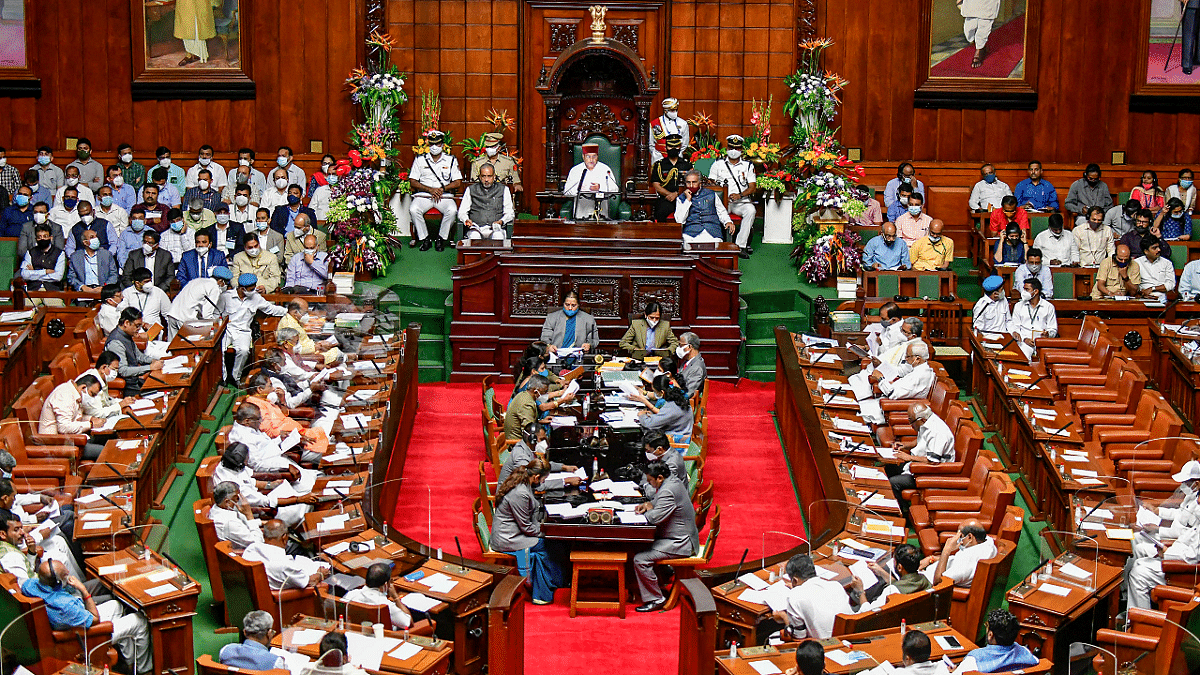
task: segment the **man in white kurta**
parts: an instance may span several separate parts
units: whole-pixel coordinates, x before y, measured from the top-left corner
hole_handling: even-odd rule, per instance
[[[235,354],[232,373],[222,372],[226,380],[234,380],[239,377],[247,364],[253,347],[253,337],[251,331],[251,324],[257,313],[261,312],[269,316],[281,317],[287,313],[286,308],[267,301],[255,290],[258,280],[256,274],[242,273],[238,279],[238,288],[229,290],[222,294],[219,303],[218,313],[228,319],[222,346],[223,351],[233,347]]]
[[[607,197],[599,200],[594,198],[595,193],[611,193],[620,189],[615,175],[610,167],[598,160],[599,144],[585,144],[581,147],[583,162],[572,167],[565,181],[563,195],[571,197],[578,197],[574,202],[574,218],[579,219],[594,218],[598,210],[601,219],[609,218]]]
[[[920,340],[913,340],[907,345],[905,362],[912,368],[898,378],[889,381],[878,369],[869,374],[869,380],[886,399],[917,399],[926,398],[936,380],[936,374],[928,363],[929,353],[928,345]]]
[[[241,499],[238,485],[230,482],[217,484],[212,490],[214,504],[209,511],[209,517],[213,523],[219,540],[232,542],[237,547],[244,548],[254,543],[263,542],[262,521],[252,515],[249,504]]]
[[[998,549],[993,538],[986,533],[977,520],[971,519],[959,526],[956,536],[950,538],[946,543],[941,554],[926,557],[922,562],[922,572],[934,586],[943,578],[949,578],[957,587],[970,588],[979,562],[997,556]]]
[[[997,275],[986,278],[983,282],[984,295],[974,305],[972,313],[972,328],[977,331],[985,333],[1010,333],[1009,325],[1011,318],[1009,303],[1003,292],[1003,278]]]
[[[725,158],[714,161],[710,170],[709,178],[726,189],[727,211],[731,214],[738,215],[742,220],[736,239],[738,246],[744,249],[750,249],[750,237],[757,212],[751,198],[757,190],[756,178],[752,164],[742,158],[744,139],[739,135],[733,134],[726,137],[727,150]]]
[[[456,157],[443,151],[444,133],[430,130],[426,135],[429,145],[429,152],[415,157],[409,175],[414,191],[410,212],[416,236],[410,240],[410,248],[420,242],[422,251],[426,251],[436,244],[438,252],[444,249],[457,215],[457,206],[452,194],[462,185],[462,176]],[[442,215],[437,241],[431,240],[423,215],[433,207]]]
[[[1140,505],[1136,520],[1138,532],[1132,544],[1133,557],[1127,571],[1126,587],[1130,608],[1151,609],[1151,592],[1155,586],[1167,583],[1162,568],[1162,560],[1182,561],[1194,564],[1200,562],[1200,492],[1196,489],[1200,482],[1200,462],[1191,459],[1172,478],[1181,484],[1174,495],[1156,510]]]
[[[185,322],[195,320],[210,320],[216,317],[221,296],[229,287],[232,277],[231,271],[226,266],[219,266],[212,269],[210,278],[198,278],[190,280],[176,295],[166,314],[167,326],[170,335],[174,336]]]
[[[1038,234],[1032,245],[1042,251],[1044,261],[1051,266],[1075,266],[1080,264],[1081,255],[1078,242],[1073,232],[1064,228],[1062,219],[1055,214],[1050,216],[1048,229]]]
[[[1058,333],[1056,310],[1050,302],[1042,298],[1042,286],[1039,280],[1031,277],[1025,280],[1024,289],[1029,295],[1028,299],[1023,299],[1013,307],[1010,324],[1011,331],[1027,358],[1033,360],[1036,353],[1035,340],[1040,337],[1056,337]]]
[[[993,27],[993,23],[998,16],[1001,4],[1001,0],[958,0],[959,11],[964,21],[964,36],[969,43],[973,42],[975,46],[975,53],[972,67],[979,67],[982,63],[985,47]]]
[[[837,581],[819,578],[810,555],[799,554],[788,560],[784,582],[789,587],[785,609],[775,613],[775,618],[785,621],[793,637],[800,638],[824,639],[832,636],[834,622],[838,613],[853,614],[847,593]]]
[[[329,563],[320,562],[301,556],[290,555],[286,552],[287,530],[286,524],[280,520],[271,520],[263,525],[264,542],[252,544],[245,549],[243,556],[246,561],[263,562],[271,589],[276,591],[291,588],[305,588],[322,580],[330,573]]]

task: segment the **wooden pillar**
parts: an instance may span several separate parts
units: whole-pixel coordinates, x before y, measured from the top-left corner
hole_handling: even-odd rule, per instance
[[[680,598],[680,622],[678,675],[714,675],[716,666],[715,657],[717,642],[717,611],[711,592],[699,578],[677,579],[682,586]]]

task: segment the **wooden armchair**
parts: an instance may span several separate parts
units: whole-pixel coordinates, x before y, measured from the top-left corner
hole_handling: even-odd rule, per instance
[[[920,512],[915,517],[924,519],[929,511],[924,505],[924,498],[950,497],[962,495],[981,495],[992,470],[1001,470],[998,464],[986,456],[977,456],[975,462],[969,466],[970,472],[965,476],[924,475],[915,478],[917,486],[914,490],[905,490],[901,496],[912,503],[912,509],[916,509]]]
[[[221,609],[224,615],[225,596],[221,573],[220,556],[217,550],[217,546],[220,542],[214,523],[208,514],[212,506],[211,498],[205,498],[193,502],[193,509],[195,521],[204,553],[204,557],[210,583],[213,600]],[[230,625],[226,616],[226,626]]]
[[[704,539],[700,542],[696,555],[684,558],[674,558],[663,560],[660,564],[669,565],[675,570],[675,576],[670,593],[663,610],[671,610],[679,600],[681,588],[680,580],[696,576],[695,569],[710,564],[714,553],[721,527],[720,518],[720,508],[718,504],[713,514],[708,531]]]
[[[13,631],[22,631],[24,639],[20,640],[10,635],[7,648],[18,652],[18,660],[22,660],[21,649],[13,645],[32,646],[34,657],[29,664],[45,658],[84,663],[88,651],[94,666],[115,665],[117,661],[117,651],[111,643],[113,627],[112,622],[96,622],[89,628],[54,629],[51,625],[42,599],[27,596],[21,593],[15,576],[3,572],[0,576],[0,612],[8,616],[22,619],[24,626]]]
[[[490,547],[490,521],[484,515],[481,500],[477,499],[473,505],[473,523],[476,536],[483,557],[486,562],[502,565],[514,565],[514,555],[493,551]]]
[[[961,420],[955,429],[955,453],[956,461],[937,464],[912,462],[909,469],[912,475],[916,478],[918,486],[923,485],[922,479],[934,477],[945,478],[968,478],[979,457],[979,453],[983,442],[983,433],[974,422],[967,418]],[[934,485],[931,481],[930,486]]]
[[[1107,378],[1114,380],[1112,389],[1106,386],[1080,386],[1072,385],[1067,387],[1067,396],[1077,415],[1084,417],[1095,414],[1130,414],[1136,409],[1146,382],[1146,376],[1132,364],[1124,364],[1118,374],[1115,360],[1109,374],[1117,373],[1115,377]]]
[[[45,399],[53,390],[55,385],[51,376],[42,376],[29,385],[13,404],[12,414],[23,423],[19,425],[22,429],[27,445],[51,446],[57,448],[71,448],[70,454],[63,450],[51,452],[50,456],[66,456],[73,457],[77,463],[82,450],[88,440],[88,434],[42,434],[38,432],[41,413]]]
[[[1000,539],[995,541],[998,552],[996,556],[979,562],[970,587],[954,587],[952,595],[952,603],[950,613],[950,623],[961,633],[971,640],[976,641],[983,626],[983,618],[991,607],[993,591],[997,591],[1003,596],[1017,545],[1010,541]]]
[[[954,536],[959,526],[967,520],[976,519],[989,534],[997,534],[1008,507],[1014,504],[1016,489],[1007,473],[998,472],[991,475],[982,494],[977,497],[970,496],[952,497],[925,497],[925,507],[929,509],[929,520],[917,525],[917,516],[910,512],[918,531],[918,536],[922,550],[927,555],[937,552],[947,540]]]
[[[1078,338],[1074,339],[1060,337],[1056,338],[1039,338],[1035,340],[1042,363],[1048,367],[1053,364],[1064,363],[1086,363],[1089,359],[1094,346],[1103,334],[1107,332],[1107,328],[1098,317],[1089,315],[1082,322]]]
[[[952,603],[953,582],[949,579],[944,579],[931,589],[910,594],[898,594],[889,596],[882,607],[867,612],[836,615],[832,634],[839,636],[856,633],[888,629],[898,627],[903,620],[913,624],[937,620],[943,620],[949,617]]]
[[[1165,399],[1156,391],[1143,389],[1138,398],[1137,403],[1133,410],[1126,413],[1115,414],[1105,413],[1092,413],[1081,418],[1084,428],[1083,433],[1085,440],[1097,440],[1096,433],[1098,428],[1120,429],[1135,428],[1139,426],[1148,427],[1153,419],[1157,407],[1167,405]]]
[[[240,668],[222,665],[212,656],[207,654],[203,654],[196,659],[197,672],[201,675],[244,675],[247,671]],[[265,671],[254,671],[256,675],[290,675],[290,671],[286,669],[274,669]]]
[[[1173,437],[1152,440],[1137,452],[1146,451],[1147,456],[1159,452],[1162,459],[1151,459],[1135,457],[1121,459],[1115,462],[1116,474],[1130,480],[1130,486],[1134,493],[1143,497],[1152,492],[1171,494],[1178,488],[1178,483],[1170,477],[1180,471],[1187,462],[1200,456],[1200,438],[1186,434],[1185,438]]]
[[[1183,422],[1168,403],[1164,400],[1162,405],[1156,406],[1154,415],[1146,428],[1138,428],[1145,421],[1140,419],[1135,421],[1135,428],[1105,427],[1098,425],[1093,431],[1093,435],[1100,443],[1106,456],[1114,460],[1138,456],[1139,444],[1155,438],[1165,438],[1179,435],[1183,426]]]
[[[57,446],[27,445],[18,421],[11,418],[0,422],[0,446],[9,452],[17,462],[12,479],[15,487],[20,491],[36,491],[51,488],[60,488],[73,494],[77,493],[82,483],[77,466],[77,448],[73,446]]]
[[[1149,675],[1185,675],[1191,671],[1183,648],[1185,641],[1195,642],[1187,632],[1178,627],[1189,625],[1200,605],[1200,594],[1193,588],[1184,589],[1167,586],[1159,586],[1152,590],[1151,598],[1165,609],[1153,610],[1133,608],[1128,611],[1129,632],[1101,628],[1096,634],[1097,644],[1114,652],[1120,665],[1134,663],[1137,672]],[[1113,672],[1118,664],[1109,663],[1110,656],[1101,651],[1092,662],[1097,672]]]
[[[315,615],[316,603],[316,589],[312,587],[286,589],[278,591],[272,590],[263,563],[246,561],[229,541],[217,543],[216,550],[232,562],[233,566],[222,566],[222,582],[225,591],[228,619],[240,625],[246,613],[252,610],[266,611],[274,617],[276,630],[281,630],[295,614]]]

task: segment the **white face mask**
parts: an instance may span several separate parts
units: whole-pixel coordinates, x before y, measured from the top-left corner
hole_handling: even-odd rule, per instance
[[[201,157],[198,160],[200,165],[205,167],[209,166],[211,162],[211,158]]]
[[[431,145],[429,151],[431,155],[435,157],[439,156],[442,152],[442,147],[439,143],[439,145]]]
[[[658,456],[652,452],[644,452],[647,461],[656,461],[658,458]]]
[[[288,184],[286,179],[282,178],[274,180],[274,185],[281,190],[286,189]]]
[[[486,147],[485,151],[488,157],[496,157],[498,154],[498,147]]]
[[[672,111],[668,111],[666,114],[668,118],[672,120],[676,120],[678,117],[678,112],[673,110]]]
[[[209,247],[195,246],[195,250],[198,256],[202,256],[206,255],[209,251]]]
[[[304,324],[308,322],[311,317],[311,315],[307,313],[303,313],[298,319],[299,323]]]
[[[676,355],[680,358],[685,358],[687,353],[685,345],[679,345],[675,351]]]
[[[240,166],[250,166],[250,162],[248,159],[240,158],[238,162]]]
[[[120,156],[120,162],[127,164],[131,163],[133,159],[133,155],[130,153],[125,153]]]
[[[68,186],[77,186],[79,182],[79,177],[70,176],[72,177],[67,177],[66,182]]]
[[[660,320],[653,320],[647,319],[646,321],[649,328],[654,328],[658,325],[659,321]]]
[[[277,392],[273,391],[266,396],[267,401],[273,404],[278,404],[278,396]]]
[[[244,195],[239,195],[235,197],[235,204],[240,207],[245,207],[248,203],[248,197]]]
[[[198,185],[201,190],[208,190],[210,182],[206,180],[199,180]]]
[[[538,453],[545,453],[548,449],[548,442],[545,440],[540,440],[535,446],[534,450]]]
[[[142,249],[143,253],[148,256],[153,254],[154,250],[153,246],[149,244],[143,244]]]
[[[255,258],[259,256],[261,252],[261,249],[256,247],[257,248],[247,248],[245,249],[248,256],[252,258]]]
[[[304,251],[306,255],[310,255],[315,256],[316,252],[317,254],[317,249],[315,249],[305,248]]]
[[[169,157],[164,157],[158,161],[160,166],[166,168],[171,165],[171,161]]]
[[[46,222],[48,214],[44,213],[37,212],[33,214],[34,222],[37,224],[42,224]]]
[[[94,216],[90,214],[81,216],[81,221],[86,224],[91,224],[94,220]]]
[[[123,176],[119,175],[112,178],[112,185],[117,188],[124,186],[124,181]]]
[[[257,221],[255,225],[258,231],[266,231],[269,226],[269,222],[265,221]]]
[[[730,160],[735,160],[739,159],[742,153],[741,150],[735,149],[731,149],[727,151],[727,155]]]

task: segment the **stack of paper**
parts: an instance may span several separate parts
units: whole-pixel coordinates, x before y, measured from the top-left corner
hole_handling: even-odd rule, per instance
[[[345,528],[350,518],[350,514],[338,514],[340,515],[327,516],[317,523],[316,527],[318,532],[329,531],[333,531]]]
[[[369,417],[360,413],[341,415],[340,419],[344,428],[350,430],[366,429],[370,421]]]
[[[866,467],[858,465],[854,465],[851,469],[851,476],[857,479],[872,480],[888,480],[884,471],[873,467]]]
[[[845,419],[838,417],[832,417],[832,423],[835,428],[842,431],[862,433],[866,434],[870,433],[870,429],[867,425],[857,421]]]
[[[440,572],[424,577],[417,582],[428,587],[431,593],[446,594],[453,590],[458,581],[443,573]]]
[[[647,524],[648,522],[643,514],[639,514],[629,511],[620,511],[616,514],[620,524],[633,525]]]
[[[401,598],[401,603],[411,609],[418,611],[427,612],[441,602],[420,593],[409,593]]]

